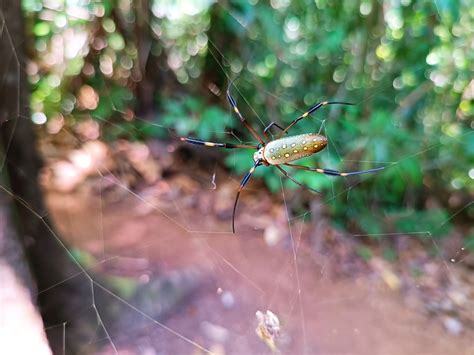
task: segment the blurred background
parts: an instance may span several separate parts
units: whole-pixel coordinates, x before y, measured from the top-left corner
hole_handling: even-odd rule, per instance
[[[29,175],[28,187],[40,186],[46,206],[28,203],[29,218],[48,225],[44,239],[58,247],[56,260],[48,268],[68,270],[55,278],[36,275],[46,334],[55,352],[103,354],[248,353],[416,353],[471,354],[474,347],[474,120],[474,3],[469,0],[355,0],[188,1],[146,0],[22,0],[21,4],[25,38],[10,42],[9,22],[2,5],[2,40],[10,51],[10,68],[29,80],[28,113],[16,119],[31,122],[38,138],[34,147],[44,163],[36,175]],[[344,179],[300,170],[289,171],[296,180],[322,192],[317,195],[294,184],[272,167],[259,167],[240,199],[236,217],[236,236],[231,233],[232,208],[240,180],[253,164],[252,150],[229,150],[184,144],[177,138],[183,136],[218,142],[254,144],[254,139],[231,110],[224,93],[234,78],[231,90],[243,115],[260,134],[272,120],[284,127],[318,101],[350,101],[354,106],[326,106],[297,124],[289,134],[319,132],[329,138],[327,149],[301,161],[302,165],[350,171],[386,166],[384,171]],[[5,147],[3,153],[8,169],[18,169],[22,163]],[[26,199],[16,190],[13,176],[12,200]],[[44,264],[44,255],[29,264]],[[28,57],[22,64],[20,50]],[[279,132],[271,129],[268,139]]]

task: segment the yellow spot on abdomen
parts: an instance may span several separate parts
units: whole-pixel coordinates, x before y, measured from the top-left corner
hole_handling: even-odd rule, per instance
[[[285,157],[289,157],[290,155],[291,154],[287,153],[286,152]]]

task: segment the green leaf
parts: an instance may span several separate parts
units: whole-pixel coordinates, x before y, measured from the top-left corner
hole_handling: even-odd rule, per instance
[[[247,150],[237,150],[233,152],[225,158],[225,162],[227,166],[233,168],[233,170],[240,174],[243,174],[249,171],[252,166],[254,162],[252,157],[253,155],[253,151]],[[257,172],[263,168],[259,168],[255,171]]]
[[[380,235],[383,234],[384,230],[381,223],[382,221],[376,218],[365,209],[364,209],[362,213],[358,213],[357,220],[359,226],[365,233],[369,234],[371,238],[375,239],[380,238]]]
[[[372,253],[371,249],[367,248],[369,247],[362,246],[358,248],[357,249],[357,253],[360,257],[366,261],[370,260],[372,257],[373,256]]]
[[[116,33],[113,33],[109,36],[108,41],[108,42],[110,46],[113,50],[118,51],[123,50],[125,46],[125,42],[123,38],[120,34]]]
[[[395,262],[397,259],[397,254],[394,248],[390,247],[387,247],[383,249],[383,255],[384,259],[391,262]]]
[[[46,35],[50,34],[51,30],[49,23],[45,22],[40,22],[36,24],[33,29],[34,34],[39,37],[44,36],[48,36]]]
[[[447,235],[451,229],[451,224],[448,218],[448,213],[442,209],[430,209],[432,210],[418,211],[414,211],[408,216],[400,217],[396,222],[397,231],[406,234],[424,232],[435,237],[441,237]]]

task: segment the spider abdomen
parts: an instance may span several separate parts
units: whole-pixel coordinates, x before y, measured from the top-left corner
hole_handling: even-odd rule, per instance
[[[319,134],[310,133],[308,134],[304,134],[282,138],[271,141],[265,145],[263,155],[267,163],[271,165],[279,165],[303,158],[304,157],[309,156],[318,152],[325,148],[327,144],[327,138]]]

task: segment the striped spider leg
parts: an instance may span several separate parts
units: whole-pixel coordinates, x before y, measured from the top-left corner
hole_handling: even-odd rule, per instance
[[[180,137],[180,140],[184,142],[196,145],[203,145],[209,147],[214,147],[230,149],[240,148],[249,149],[258,149],[258,146],[254,145],[241,144],[225,143],[217,143],[199,140],[200,139],[190,138]]]
[[[340,105],[349,105],[351,106],[355,104],[351,103],[334,101],[322,101],[324,102],[317,103],[314,105],[308,110],[293,121],[284,129],[282,131],[278,136],[277,139],[280,138],[286,133],[295,125],[301,120],[307,117],[320,108],[327,105],[339,104]]]
[[[282,166],[330,175],[344,177],[354,175],[369,173],[374,173],[384,169],[384,167],[375,168],[370,170],[347,172],[340,172],[335,170],[322,168],[313,168],[289,163],[291,162],[315,154],[324,149],[327,145],[327,138],[319,133],[309,133],[292,136],[287,136],[283,137],[287,132],[301,120],[307,117],[320,108],[326,105],[338,104],[345,105],[354,105],[350,103],[334,101],[326,101],[315,104],[304,113],[291,122],[286,128],[283,128],[273,121],[264,129],[263,133],[267,141],[259,135],[255,129],[250,125],[238,109],[237,104],[229,91],[233,81],[229,85],[226,95],[229,102],[233,110],[238,116],[240,121],[251,134],[258,142],[258,145],[246,144],[222,143],[210,142],[194,138],[187,138],[181,137],[180,140],[187,143],[227,149],[251,149],[255,150],[253,157],[254,164],[241,180],[234,203],[232,215],[232,230],[235,234],[235,214],[241,191],[245,188],[256,168],[261,165],[268,166],[273,166],[277,168],[281,174],[299,186],[307,189],[313,192],[319,193],[320,192],[301,183],[292,177]],[[268,139],[267,132],[273,126],[278,127],[281,131],[277,138],[272,140]]]
[[[287,163],[283,165],[298,169],[306,170],[307,171],[316,172],[331,176],[338,176],[343,177],[363,174],[368,173],[372,173],[380,171],[384,169],[384,167],[380,167],[372,169],[360,171],[345,172],[341,172],[334,170],[330,169],[318,168],[314,168],[298,165]]]
[[[232,232],[235,233],[235,215],[240,193],[245,187],[249,181],[253,173],[258,166],[263,164],[268,165],[261,159],[257,157],[258,153],[265,145],[265,141],[246,120],[238,108],[235,100],[230,93],[230,88],[233,83],[232,80],[227,89],[226,96],[233,110],[239,117],[240,121],[259,143],[259,145],[238,144],[226,143],[220,143],[208,142],[193,138],[189,138],[181,137],[180,140],[189,143],[197,145],[202,145],[210,147],[216,147],[230,149],[240,148],[247,149],[253,149],[257,151],[254,155],[254,164],[246,175],[242,179],[238,190],[236,196],[233,208],[232,219]]]
[[[258,146],[243,144],[221,143],[208,142],[193,138],[189,138],[181,137],[180,140],[187,143],[198,145],[203,145],[209,147],[214,147],[230,149],[240,148],[243,149],[251,149],[259,151],[260,147]],[[232,230],[235,234],[235,215],[240,193],[245,187],[249,181],[253,173],[257,167],[263,163],[261,159],[254,160],[254,164],[247,174],[241,180],[239,188],[237,192],[233,208],[232,219]],[[254,157],[256,153],[255,152]]]
[[[262,160],[256,160],[254,164],[247,174],[242,179],[238,190],[236,196],[233,208],[232,219],[232,230],[234,234],[235,232],[235,216],[237,205],[241,191],[244,189],[249,180],[250,180],[251,176],[257,167],[262,164]]]

